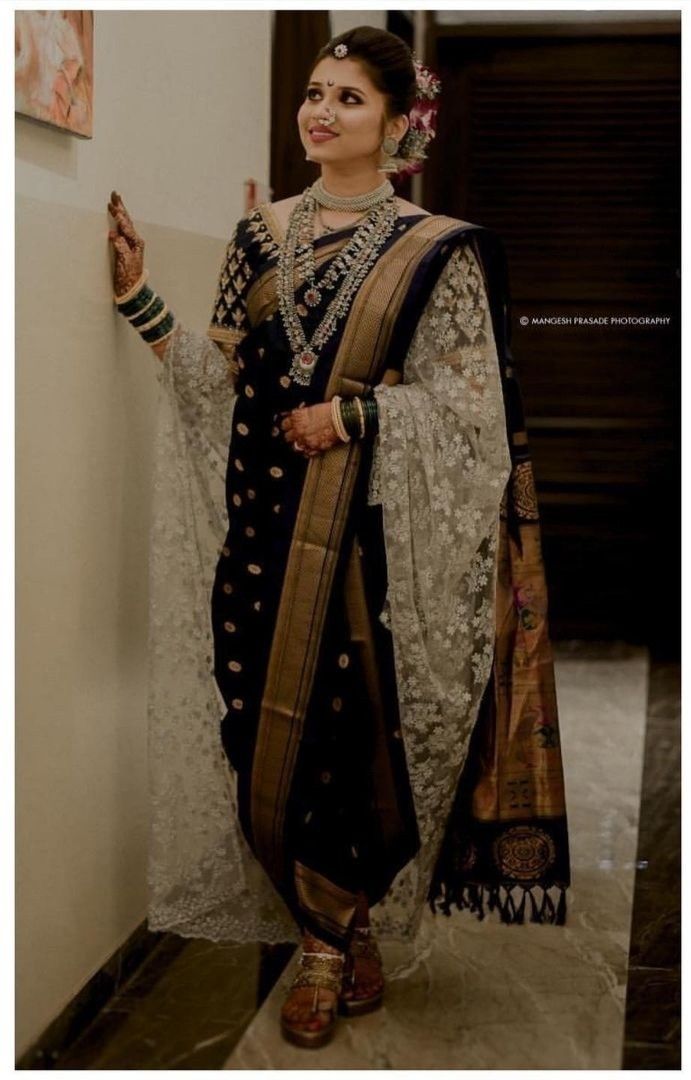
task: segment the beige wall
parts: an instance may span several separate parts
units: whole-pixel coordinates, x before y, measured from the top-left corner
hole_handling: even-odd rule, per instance
[[[374,10],[359,10],[330,10],[331,24],[331,35],[335,36],[357,26],[366,25],[386,29],[387,13],[386,9]]]
[[[16,270],[17,843],[17,1054],[21,1054],[145,916],[147,819],[146,770],[146,668],[147,558],[156,359],[112,306],[105,206],[112,187],[123,193],[145,238],[151,279],[186,325],[206,328],[225,242],[243,207],[243,179],[268,180],[271,12],[95,12],[95,138],[82,140],[18,117],[16,121]]]

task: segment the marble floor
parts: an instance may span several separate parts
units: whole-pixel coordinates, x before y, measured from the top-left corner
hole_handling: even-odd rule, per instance
[[[592,653],[587,646],[573,645],[554,649],[571,842],[573,880],[567,925],[506,926],[493,915],[480,922],[465,911],[446,917],[427,912],[422,931],[426,955],[411,967],[405,946],[382,946],[389,980],[385,1006],[376,1013],[355,1019],[340,1018],[335,1040],[320,1050],[303,1050],[284,1042],[279,1031],[279,1011],[298,959],[297,952],[225,1063],[225,1069],[621,1069],[627,973],[647,699],[648,659],[646,650],[623,645]]]
[[[681,1069],[681,891],[680,868],[681,824],[681,766],[679,749],[681,742],[680,664],[656,661],[652,663],[643,780],[643,792],[638,833],[637,873],[629,955],[624,1052],[622,1067],[626,1069]]]
[[[333,1043],[318,1051],[300,1050],[282,1040],[277,1017],[299,956],[289,946],[267,951],[256,945],[220,945],[165,936],[136,974],[123,985],[82,1034],[54,1056],[50,1067],[65,1069],[266,1069],[517,1068],[602,1069],[676,1067],[670,1036],[674,1023],[674,1005],[666,1006],[659,1030],[653,1030],[647,987],[652,973],[662,990],[673,988],[674,954],[668,943],[675,912],[659,915],[660,895],[650,869],[636,869],[636,859],[648,865],[651,844],[660,849],[659,798],[641,835],[638,828],[649,675],[647,651],[625,645],[596,645],[574,642],[554,645],[565,769],[573,875],[566,926],[529,924],[509,927],[490,914],[481,922],[465,911],[447,917],[426,912],[417,963],[404,946],[383,945],[388,980],[386,1004],[380,1012],[352,1020],[341,1018]],[[662,689],[671,701],[650,704],[646,753],[650,781],[665,783],[675,756],[674,686],[668,681]],[[676,852],[673,828],[668,824],[665,872],[674,874]],[[635,877],[637,894],[645,893],[629,958]],[[664,736],[650,745],[651,724],[657,721]],[[627,1012],[627,968],[635,964]],[[631,1034],[631,1021],[640,1020],[637,1034]]]

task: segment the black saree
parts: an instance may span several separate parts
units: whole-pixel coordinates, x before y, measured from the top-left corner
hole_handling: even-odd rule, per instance
[[[406,342],[414,328],[410,289],[430,288],[449,248],[441,239],[459,232],[456,221],[424,215],[402,219],[355,298],[345,325],[323,352],[310,387],[297,386],[288,378],[291,356],[278,313],[275,287],[277,246],[259,209],[248,216],[231,252],[229,303],[220,292],[211,336],[221,341],[226,330],[245,331],[234,352],[239,371],[226,478],[229,529],[218,564],[212,597],[215,677],[228,709],[222,723],[222,744],[237,775],[240,822],[250,846],[298,922],[332,945],[344,945],[360,891],[375,905],[419,846],[396,699],[396,682],[391,635],[378,619],[386,590],[386,563],[379,508],[365,502],[372,446],[353,441],[307,461],[283,441],[278,424],[281,411],[329,399],[336,393],[369,393],[380,379],[398,379]],[[319,274],[353,229],[319,238],[314,244]],[[317,323],[324,313],[318,308],[309,314]],[[305,322],[308,338],[315,323]]]
[[[269,205],[263,205],[239,222],[221,279],[209,335],[231,353],[239,368],[226,475],[228,530],[217,565],[212,594],[214,675],[227,710],[221,724],[222,745],[237,778],[239,820],[248,844],[298,924],[338,948],[347,944],[359,891],[375,906],[420,845],[400,723],[391,632],[380,621],[388,577],[380,507],[366,504],[372,445],[354,441],[307,460],[285,443],[278,425],[282,411],[331,399],[334,394],[372,394],[375,384],[397,382],[416,322],[454,248],[471,243],[486,276],[499,357],[514,467],[504,504],[496,655],[477,728],[430,887],[430,903],[443,892],[446,913],[452,901],[475,910],[483,883],[493,889],[489,903],[497,902],[499,884],[533,884],[568,883],[568,853],[556,711],[543,603],[538,679],[524,662],[521,677],[507,677],[518,654],[508,549],[516,568],[520,477],[526,478],[526,461],[506,331],[506,290],[502,275],[501,246],[491,230],[438,215],[404,216],[359,290],[346,320],[324,350],[309,388],[296,385],[288,378],[291,356],[277,308],[276,265],[280,235]],[[552,694],[540,737],[550,748],[549,761],[530,759],[554,798],[533,807],[503,795],[516,790],[516,768],[498,794],[496,752],[514,752],[514,765],[532,734],[521,727],[523,743],[495,737],[510,728],[510,695],[491,708],[496,685],[522,687],[532,712]],[[318,279],[354,228],[315,240]],[[531,582],[538,585],[541,569],[533,516]],[[304,308],[305,331],[309,339],[324,310]],[[524,794],[530,787],[523,775],[518,785]]]

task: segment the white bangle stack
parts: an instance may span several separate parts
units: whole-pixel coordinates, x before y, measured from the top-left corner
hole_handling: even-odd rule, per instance
[[[341,440],[346,443],[351,440],[351,436],[344,427],[340,411],[340,405],[341,399],[340,395],[335,395],[331,400],[331,413],[333,425]]]

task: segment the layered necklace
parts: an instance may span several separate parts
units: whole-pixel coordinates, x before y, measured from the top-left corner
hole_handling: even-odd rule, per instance
[[[292,353],[290,378],[304,387],[310,384],[321,350],[334,332],[340,319],[347,314],[352,298],[377,259],[380,251],[395,228],[397,210],[393,186],[388,179],[372,191],[352,197],[335,196],[325,191],[321,177],[305,190],[301,199],[292,210],[278,260],[278,291],[279,307]],[[368,211],[352,237],[331,262],[318,287],[315,280],[314,227],[318,206],[347,212]],[[328,305],[324,316],[309,342],[306,337],[300,316],[321,303],[323,295],[335,290],[335,294]],[[305,281],[304,304],[297,304],[295,297],[295,272]]]

